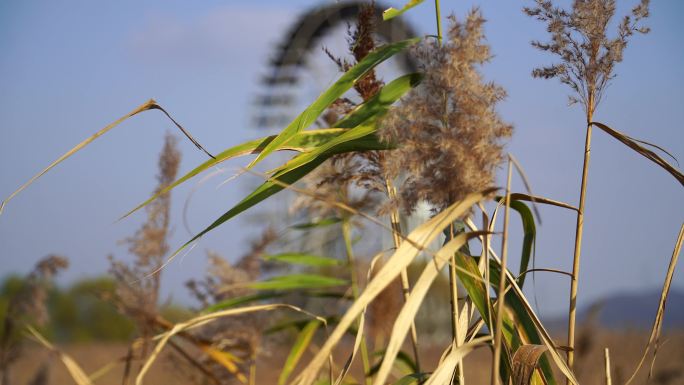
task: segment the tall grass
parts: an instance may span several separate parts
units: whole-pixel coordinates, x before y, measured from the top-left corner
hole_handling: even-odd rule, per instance
[[[256,358],[269,333],[294,331],[277,383],[302,385],[356,383],[381,384],[466,384],[464,358],[476,348],[489,348],[493,354],[489,374],[493,384],[557,384],[557,371],[570,383],[578,385],[575,369],[575,313],[592,130],[595,126],[662,168],[684,185],[684,175],[643,143],[592,119],[595,109],[629,38],[636,32],[648,32],[637,24],[648,15],[648,1],[642,1],[619,26],[616,38],[606,38],[606,29],[616,7],[613,0],[575,1],[570,12],[541,0],[524,12],[549,24],[552,42],[533,44],[560,57],[562,63],[533,71],[535,77],[558,78],[573,90],[573,97],[586,111],[586,139],[578,208],[549,198],[511,191],[515,158],[503,149],[514,129],[497,114],[496,105],[507,96],[503,88],[483,78],[480,68],[492,59],[483,32],[484,17],[475,9],[462,20],[453,16],[444,36],[439,1],[435,1],[437,35],[379,45],[372,39],[372,6],[363,9],[355,29],[349,36],[351,61],[330,54],[344,74],[279,133],[232,147],[210,158],[174,182],[175,171],[162,169],[159,186],[152,196],[126,215],[148,207],[148,223],[131,250],[145,262],[142,274],[132,274],[148,289],[133,291],[144,297],[141,341],[131,346],[124,383],[132,377],[140,385],[167,345],[171,348],[209,383],[257,383]],[[174,325],[156,314],[160,272],[178,253],[199,241],[203,235],[283,190],[290,190],[308,202],[301,214],[308,222],[267,233],[250,254],[233,265],[214,257],[214,273],[190,286],[204,306],[197,315]],[[548,205],[577,212],[573,268],[571,281],[567,347],[558,346],[522,292],[535,240],[535,205]],[[245,171],[264,177],[262,184],[172,253],[166,253],[169,191],[228,158],[254,154]],[[419,345],[423,331],[415,327],[418,313],[448,265],[451,339],[442,343],[443,353],[439,361],[427,363]],[[371,337],[365,315],[399,280],[404,299],[388,333],[388,341]],[[310,237],[323,227],[338,230],[341,249],[332,248],[331,255],[316,255],[307,250],[291,251],[292,243],[278,242],[283,233],[304,230]],[[683,225],[669,267],[648,346],[634,374],[642,367],[650,350],[657,352],[664,307],[684,235]],[[407,74],[385,83],[375,68],[395,55],[409,50],[416,57],[421,73]],[[509,223],[513,214],[520,217],[524,225],[522,260],[518,272],[508,265]],[[162,108],[150,101],[80,143],[18,189],[2,205],[50,169],[126,119],[144,111]],[[276,151],[295,151],[294,157],[264,175],[253,168]],[[393,246],[388,250],[365,250],[356,244],[355,234],[369,237],[391,236]],[[506,160],[508,169],[503,197],[493,176]],[[384,18],[398,17],[423,1],[413,0],[400,9],[386,10]],[[412,283],[407,272],[422,257],[428,261]],[[411,228],[408,219],[416,212],[430,213],[429,219]],[[135,355],[134,345],[154,343],[154,348]],[[501,239],[500,255],[491,246],[494,238]],[[181,125],[172,121],[189,139],[202,148]],[[358,271],[368,258],[366,280]],[[610,364],[606,353],[606,382],[610,381]],[[362,370],[352,369],[359,354]],[[503,224],[496,224],[499,211],[503,211]],[[136,300],[120,296],[125,306]],[[408,340],[413,354],[402,351]],[[335,362],[341,353],[346,358],[342,365]],[[254,314],[270,314],[257,320]]]
[[[589,167],[594,113],[605,92],[610,80],[614,78],[613,70],[616,64],[622,61],[623,51],[626,47],[629,39],[634,33],[647,33],[649,29],[638,24],[649,15],[649,0],[644,0],[632,10],[631,15],[625,16],[619,26],[617,35],[614,39],[607,36],[609,24],[615,12],[616,4],[615,0],[594,0],[574,2],[570,11],[554,6],[551,2],[537,1],[536,7],[524,9],[528,15],[547,23],[552,40],[546,43],[536,41],[531,44],[539,49],[560,56],[561,62],[550,66],[534,69],[533,76],[543,78],[558,78],[564,84],[568,85],[574,93],[570,97],[570,103],[581,103],[586,114],[586,131],[579,203],[577,215],[571,280],[568,322],[568,364],[572,369],[574,361],[574,348],[578,284]]]

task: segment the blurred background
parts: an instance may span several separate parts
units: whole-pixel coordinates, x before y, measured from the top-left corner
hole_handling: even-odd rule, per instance
[[[152,97],[212,153],[283,127],[289,113],[297,111],[339,76],[335,64],[326,57],[323,47],[344,56],[346,23],[343,18],[308,47],[304,64],[288,96],[293,103],[273,106],[266,98],[283,94],[269,79],[273,74],[273,62],[292,27],[316,7],[333,7],[345,3],[324,0],[258,1],[118,1],[114,2],[13,0],[0,2],[0,197],[6,197],[31,176],[80,141]],[[167,132],[177,132],[160,111],[152,111],[133,117],[52,171],[8,204],[0,219],[0,278],[26,274],[41,257],[54,253],[67,256],[72,264],[57,280],[63,291],[84,290],[78,283],[105,275],[109,267],[108,254],[123,260],[131,257],[120,241],[133,234],[145,218],[141,212],[117,222],[118,218],[150,195],[156,185],[157,159]],[[598,130],[594,135],[578,305],[581,310],[610,298],[614,322],[624,324],[620,310],[637,307],[643,317],[627,320],[634,325],[650,327],[667,266],[684,215],[683,190],[670,176]],[[482,72],[507,90],[509,96],[500,106],[501,115],[516,128],[508,149],[521,163],[536,194],[577,205],[584,136],[583,112],[579,106],[567,107],[567,88],[556,82],[532,79],[531,69],[556,60],[530,47],[531,39],[545,39],[545,27],[520,12],[525,2],[442,1],[443,13],[461,16],[478,5],[488,21],[484,29],[494,57]],[[659,0],[651,5],[650,34],[633,38],[595,119],[637,138],[664,146],[678,159],[684,159],[684,51],[682,47],[684,2]],[[248,160],[244,158],[224,164],[222,173],[200,183],[201,176],[173,191],[170,248],[175,249],[233,205],[259,181],[259,176],[245,175],[229,180]],[[243,215],[204,237],[193,249],[177,258],[164,269],[161,299],[183,307],[194,304],[183,283],[203,275],[207,267],[206,250],[213,250],[233,260],[248,250],[247,240],[256,237],[269,223],[278,227],[277,218],[261,215]],[[569,212],[542,206],[536,246],[536,267],[571,270],[575,217]],[[568,280],[563,276],[540,273],[529,286],[543,319],[555,319],[567,311]],[[676,271],[665,323],[684,327],[684,276]],[[404,22],[418,35],[434,34],[434,9],[428,1],[405,15]],[[181,137],[181,175],[203,162],[206,156]],[[379,70],[387,79],[404,64],[392,61]],[[617,15],[625,14],[634,4],[620,0]],[[511,244],[514,265],[520,245]],[[400,1],[384,1],[381,6],[400,6]],[[520,224],[514,219],[511,231],[520,231]],[[514,190],[523,190],[523,184],[515,183]]]

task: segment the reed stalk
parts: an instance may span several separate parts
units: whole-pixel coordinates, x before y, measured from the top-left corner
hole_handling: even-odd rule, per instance
[[[609,349],[605,347],[604,352],[604,356],[605,376],[605,385],[612,385],[611,371],[610,366],[610,356]]]
[[[576,233],[573,258],[573,266],[571,280],[568,322],[568,340],[567,344],[569,348],[567,356],[569,369],[573,370],[574,366],[575,331],[576,327],[576,306],[582,242],[587,184],[589,166],[591,151],[592,125],[592,120],[594,109],[594,94],[592,89],[589,95],[587,109],[587,124],[584,151],[584,155],[579,204],[577,213],[576,228]]]
[[[512,163],[509,157],[508,165],[505,204],[504,219],[501,250],[501,276],[498,289],[496,307],[496,326],[494,332],[494,356],[492,368],[491,379],[493,385],[498,385],[500,382],[499,375],[502,344],[502,337],[503,317],[505,298],[505,287],[506,279],[504,278],[507,270],[507,251],[510,202],[511,198],[510,191],[512,172]]]
[[[436,17],[437,37],[438,41],[441,45],[442,39],[441,17],[441,16],[439,0],[435,0],[435,13]]]
[[[459,326],[459,321],[460,317],[458,303],[458,296],[457,273],[455,256],[453,253],[450,258],[449,269],[450,303],[451,303],[451,317],[452,339],[453,349],[457,349],[465,338],[462,334],[463,332]],[[459,360],[454,378],[454,383],[460,384],[464,384],[465,381],[463,373],[463,361]],[[453,222],[450,226],[450,236],[449,240],[455,238],[456,233]]]
[[[397,208],[394,205],[390,213],[390,219],[395,249],[398,249],[402,239],[402,235],[400,221],[399,213]],[[418,348],[417,330],[416,332],[415,322],[411,322],[410,335],[415,365],[420,373],[420,356]],[[406,302],[410,294],[410,282],[409,282],[407,270],[403,269],[400,276],[404,302]],[[386,178],[385,180],[386,188],[390,201],[396,200],[396,188],[390,179]]]
[[[342,229],[346,253],[350,271],[350,275],[352,294],[355,301],[359,295],[359,287],[355,259],[353,251],[351,236],[351,225],[349,216],[345,216],[342,223]],[[362,336],[360,349],[364,373],[365,374],[369,373],[371,368],[368,350],[365,336]],[[370,379],[366,377],[366,384],[370,385]],[[356,327],[361,327],[360,322],[356,321]]]

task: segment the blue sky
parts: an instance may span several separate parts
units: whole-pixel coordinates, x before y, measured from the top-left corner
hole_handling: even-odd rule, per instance
[[[25,0],[0,2],[0,196],[7,196],[32,175],[81,140],[148,99],[153,97],[213,153],[261,134],[250,126],[251,101],[258,91],[258,78],[265,73],[267,57],[293,18],[310,7],[326,1],[119,1],[115,2]],[[166,131],[174,129],[161,113],[153,111],[134,117],[71,158],[13,200],[0,218],[0,275],[26,271],[41,257],[50,253],[66,254],[73,262],[63,281],[105,272],[107,254],[126,258],[125,247],[116,242],[132,234],[144,218],[140,214],[115,224],[117,218],[145,198],[154,187],[157,155]],[[594,136],[581,276],[580,305],[613,292],[660,287],[684,212],[684,189],[666,173],[598,130]],[[557,82],[531,79],[530,70],[555,59],[529,47],[530,39],[545,37],[544,26],[521,14],[522,3],[486,1],[480,6],[487,20],[486,33],[495,57],[482,71],[507,89],[510,97],[499,106],[502,116],[515,125],[516,132],[508,148],[524,166],[536,194],[575,204],[578,200],[584,134],[581,108],[567,106],[567,89]],[[595,118],[635,137],[663,145],[680,159],[684,159],[684,52],[681,44],[684,28],[678,19],[684,10],[682,2],[655,1],[651,8],[650,35],[634,37]],[[232,258],[244,250],[244,240],[259,233],[254,223],[236,219],[210,234],[190,253],[171,264],[164,273],[167,294],[184,301],[187,297],[181,283],[205,272],[205,249],[212,249]],[[574,229],[573,214],[544,207],[537,246],[537,266],[570,270]],[[198,231],[246,194],[245,178],[218,188],[219,180],[200,185],[189,207],[190,227]],[[550,314],[565,310],[568,285],[563,277],[538,274],[536,286],[543,311]],[[189,236],[179,220],[183,204],[194,185],[179,187],[173,198],[174,231],[172,246],[181,245]],[[420,34],[434,33],[432,4],[428,1],[406,16]],[[182,141],[182,173],[205,160],[190,143]],[[443,13],[463,14],[477,2],[443,1]],[[684,288],[684,278],[676,273],[674,287]],[[620,1],[620,15],[634,2]],[[244,160],[231,163],[228,168],[244,165]],[[520,229],[513,220],[513,232]],[[517,244],[510,253],[517,255]]]

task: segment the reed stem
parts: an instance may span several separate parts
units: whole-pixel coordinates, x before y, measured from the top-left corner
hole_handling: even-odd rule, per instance
[[[576,226],[576,233],[573,258],[573,267],[571,281],[569,310],[568,323],[568,367],[573,371],[574,361],[574,355],[576,320],[576,306],[582,241],[584,220],[586,192],[591,149],[592,125],[593,107],[594,107],[593,94],[590,94],[587,110],[587,124],[584,153],[583,167],[581,183],[580,200],[578,208]]]
[[[393,207],[390,213],[390,219],[395,249],[398,249],[402,239],[402,236],[399,213],[397,208]],[[420,372],[420,360],[419,356],[417,332],[415,326],[415,322],[411,322],[410,335],[414,359],[418,372]],[[410,294],[410,285],[406,269],[402,269],[400,278],[401,278],[402,291],[404,300],[406,302]],[[387,179],[385,181],[387,193],[390,201],[394,201],[396,198],[396,189],[391,180]]]
[[[462,336],[463,331],[459,327],[459,321],[460,317],[458,303],[458,294],[457,275],[455,255],[451,255],[449,266],[449,277],[450,293],[451,313],[452,343],[454,349],[460,346],[461,342],[465,340],[465,336]],[[456,375],[454,376],[453,383],[459,385],[464,384],[463,366],[462,365],[463,361],[460,360],[456,368]],[[453,239],[456,235],[453,222],[449,227],[450,233],[449,240]]]
[[[492,380],[492,384],[497,385],[500,383],[499,373],[500,369],[500,361],[502,345],[502,336],[503,318],[505,298],[505,289],[507,265],[507,253],[508,231],[510,204],[510,192],[512,173],[512,163],[509,158],[508,165],[504,218],[501,250],[501,271],[498,290],[496,306],[496,324],[494,338],[494,356],[491,376]]]
[[[359,293],[358,276],[357,276],[355,259],[352,246],[351,233],[351,225],[349,216],[345,216],[342,223],[342,229],[344,241],[350,272],[351,287],[354,300],[358,299]],[[359,331],[362,333],[360,351],[361,349],[361,355],[364,372],[364,376],[369,373],[371,368],[368,350],[365,338],[363,331]],[[370,378],[366,378],[366,384],[369,385],[371,384]],[[360,327],[360,323],[357,319],[356,327]]]
[[[605,376],[605,385],[612,385],[611,371],[610,366],[610,356],[609,349],[605,347],[604,352],[604,356]]]
[[[440,5],[439,0],[435,0],[435,10],[436,18],[437,34],[437,38],[440,45],[441,45],[442,41],[442,37],[441,18]]]

